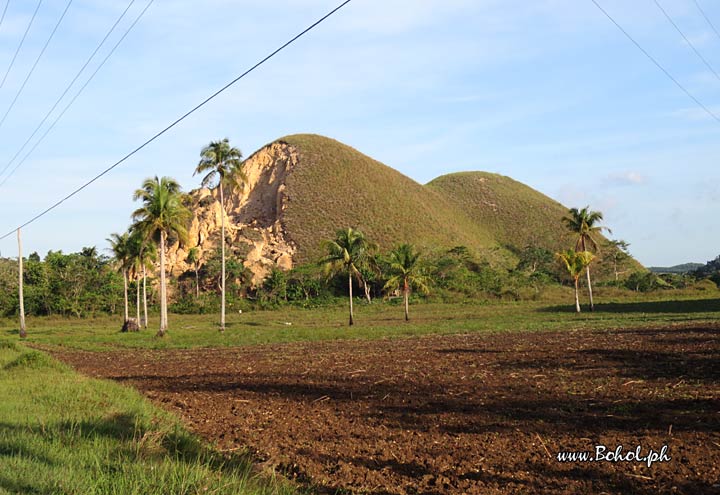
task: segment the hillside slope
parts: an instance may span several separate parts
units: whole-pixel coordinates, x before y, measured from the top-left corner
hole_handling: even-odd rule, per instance
[[[297,258],[300,262],[311,261],[322,255],[321,240],[333,238],[337,229],[349,226],[359,229],[385,249],[403,242],[414,243],[425,249],[462,245],[481,250],[497,246],[494,236],[481,224],[474,221],[456,204],[431,189],[427,188],[387,166],[335,140],[315,135],[293,135],[279,140],[298,150],[299,162],[287,179],[288,203],[283,222],[289,237],[297,247]]]
[[[519,248],[529,245],[539,245],[555,251],[566,247],[570,237],[562,222],[562,218],[567,215],[568,209],[556,201],[529,187],[508,177],[488,172],[461,172],[441,176],[426,184],[428,188],[437,192],[464,210],[471,219],[490,231],[496,241],[504,245],[513,245]]]

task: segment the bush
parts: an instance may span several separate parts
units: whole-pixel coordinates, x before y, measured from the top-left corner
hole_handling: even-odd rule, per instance
[[[642,271],[637,271],[630,274],[630,275],[625,282],[625,287],[636,292],[647,292],[661,288],[672,288],[671,285],[666,282],[652,272]]]

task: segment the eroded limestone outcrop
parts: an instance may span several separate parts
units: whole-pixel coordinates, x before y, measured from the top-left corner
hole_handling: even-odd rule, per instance
[[[239,256],[243,263],[252,273],[252,284],[258,285],[275,266],[284,270],[292,269],[296,247],[286,234],[282,219],[287,202],[285,179],[299,160],[296,148],[282,142],[275,142],[259,150],[245,161],[244,168],[247,179],[243,190],[225,191],[225,210],[220,204],[218,190],[203,188],[191,191],[190,198],[193,217],[189,228],[187,245],[180,245],[176,242],[168,248],[168,270],[177,275],[193,268],[185,262],[189,249],[195,247],[199,249],[201,264],[210,257],[219,246],[222,217],[225,213],[226,247],[227,256]]]

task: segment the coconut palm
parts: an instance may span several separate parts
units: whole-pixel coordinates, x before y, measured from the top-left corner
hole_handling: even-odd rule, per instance
[[[361,276],[360,270],[367,263],[370,251],[376,246],[367,240],[362,232],[350,228],[337,230],[335,240],[326,241],[324,244],[328,254],[322,261],[326,274],[330,276],[340,273],[347,273],[348,277],[349,303],[349,326],[354,325],[353,306],[352,283],[353,276],[359,280]]]
[[[142,280],[143,319],[138,322],[142,321],[142,327],[147,328],[148,321],[147,300],[147,269],[153,270],[158,257],[157,250],[157,246],[150,240],[145,232],[143,232],[140,225],[135,224],[130,227],[131,236],[129,241],[133,255],[133,269]]]
[[[233,189],[238,188],[242,189],[247,180],[242,168],[242,152],[237,148],[231,147],[227,137],[220,141],[213,141],[201,150],[201,159],[196,168],[193,175],[207,173],[202,181],[203,187],[208,187],[216,182],[219,190],[221,209],[221,244],[222,248],[221,275],[221,308],[220,329],[222,333],[225,328],[225,246],[226,241],[225,234],[225,217],[224,186]]]
[[[577,236],[575,247],[575,251],[579,252],[586,251],[599,251],[598,241],[594,238],[604,229],[610,232],[608,228],[596,224],[603,220],[603,214],[598,211],[589,211],[589,205],[579,210],[575,208],[569,209],[569,215],[562,219],[568,229]],[[589,264],[585,266],[586,272],[591,312],[594,310],[594,306],[590,270]]]
[[[409,322],[409,296],[410,292],[413,287],[424,293],[428,293],[429,291],[427,278],[423,275],[421,266],[419,261],[421,256],[411,244],[402,244],[394,249],[390,254],[390,262],[389,269],[391,276],[385,285],[384,290],[393,290],[400,288],[403,294],[405,311],[405,320]]]
[[[110,244],[110,249],[112,252],[115,259],[115,265],[118,271],[122,273],[124,284],[124,324],[129,320],[128,301],[128,270],[130,265],[129,238],[129,233],[118,234],[113,232],[107,240]]]
[[[199,251],[198,247],[191,247],[188,252],[185,260],[188,264],[192,265],[196,276],[196,299],[199,298],[199,281],[198,266],[200,258],[199,255]]]
[[[138,225],[133,225],[130,229],[130,234],[128,240],[128,248],[130,259],[130,268],[136,283],[136,315],[138,324],[147,328],[147,290],[146,286],[147,272],[148,268],[152,269],[157,259],[157,247],[147,237]],[[143,305],[143,320],[140,319],[140,282],[142,279]]]
[[[129,263],[129,272],[136,286],[136,300],[135,304],[136,308],[136,316],[135,320],[139,328],[141,324],[140,315],[140,282],[142,275],[142,239],[135,235],[131,234],[128,239]]]
[[[157,177],[145,179],[141,189],[136,190],[134,194],[134,200],[141,200],[143,205],[131,214],[137,225],[137,229],[143,233],[146,239],[152,238],[159,242],[160,252],[160,293],[161,307],[159,336],[164,336],[168,326],[167,313],[167,298],[165,266],[165,254],[168,235],[173,234],[181,242],[187,242],[187,225],[191,218],[191,212],[183,205],[181,189],[178,183],[172,178],[164,177],[160,179]]]
[[[587,267],[594,258],[594,254],[588,251],[577,251],[570,249],[564,252],[556,253],[556,257],[565,267],[569,274],[574,279],[575,300],[576,312],[581,312],[578,292],[579,278],[582,273],[583,269]]]

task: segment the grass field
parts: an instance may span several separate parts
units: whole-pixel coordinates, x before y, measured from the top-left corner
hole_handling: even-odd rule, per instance
[[[598,288],[596,311],[576,314],[566,301],[571,301],[571,294],[565,290],[538,302],[473,302],[452,304],[420,303],[410,306],[411,321],[406,323],[399,303],[356,304],[356,326],[347,327],[347,309],[343,300],[338,300],[338,306],[310,309],[287,307],[270,311],[255,311],[228,315],[227,330],[223,335],[217,332],[216,315],[170,315],[170,332],[163,339],[155,337],[157,318],[151,318],[151,328],[137,333],[119,333],[121,322],[116,316],[91,319],[29,318],[28,342],[32,344],[59,346],[99,351],[120,347],[161,349],[167,348],[219,347],[302,341],[391,338],[433,334],[449,334],[487,332],[598,329],[610,329],[718,321],[720,317],[720,294],[716,291],[699,291],[689,292],[669,291],[634,295],[608,288]],[[17,322],[9,320],[0,321],[0,336],[17,336]]]
[[[176,417],[153,406],[136,391],[111,382],[86,378],[44,354],[3,339],[0,345],[0,493],[47,494],[188,494],[193,493],[236,494],[269,494],[294,493],[285,481],[259,477],[252,473],[252,464],[243,456],[227,457],[212,451],[184,428]]]

